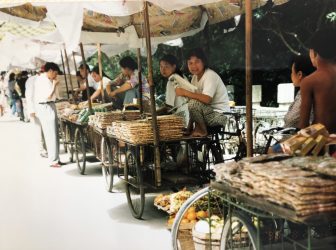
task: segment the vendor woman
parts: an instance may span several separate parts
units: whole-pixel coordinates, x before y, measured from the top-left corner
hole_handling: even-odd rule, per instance
[[[188,82],[188,81],[184,79],[182,73],[179,68],[177,59],[174,55],[167,54],[162,57],[160,61],[160,71],[162,76],[168,79],[166,87],[165,97],[166,95],[165,107],[162,108],[157,112],[162,114],[167,113],[171,113],[167,111],[170,111],[178,115],[182,115],[185,120],[186,124],[188,124],[189,118],[188,103],[188,98],[183,97],[179,96],[176,96],[175,89],[177,86],[186,88],[191,90],[196,88]],[[189,85],[193,88],[188,88]]]
[[[134,59],[128,56],[126,56],[120,60],[119,64],[121,68],[121,74],[114,80],[107,85],[106,91],[110,97],[115,98],[122,93],[125,93],[124,98],[123,105],[133,103],[134,98],[139,99],[139,87],[138,66]],[[142,75],[142,92],[143,100],[150,100],[150,92],[149,85],[146,78]],[[121,86],[113,91],[112,86]]]
[[[223,112],[230,112],[228,92],[224,84],[219,75],[209,68],[206,56],[202,49],[197,48],[189,52],[187,59],[187,63],[189,71],[193,75],[192,78],[191,83],[197,87],[197,92],[192,92],[182,88],[176,88],[175,92],[177,96],[187,97],[191,99],[188,104],[188,107],[190,115],[190,121],[188,126],[187,133],[190,132],[193,137],[202,137],[208,135],[207,127],[220,126],[220,125],[225,126],[226,122],[226,118]]]
[[[94,81],[92,82],[93,86],[92,86],[95,90],[91,97],[91,101],[93,101],[101,96],[102,91],[101,90],[101,80],[103,84],[103,88],[104,92],[106,88],[111,82],[111,80],[106,76],[104,72],[103,73],[103,77],[100,76],[99,72],[99,68],[100,67],[96,66],[92,69],[91,75]]]

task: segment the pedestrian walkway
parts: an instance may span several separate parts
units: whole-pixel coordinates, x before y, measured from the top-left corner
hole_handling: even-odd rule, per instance
[[[0,118],[0,250],[116,250],[129,249],[160,250],[171,249],[169,232],[165,227],[166,215],[152,207],[154,195],[146,199],[146,206],[143,220],[137,220],[132,217],[127,204],[126,195],[122,192],[110,193],[106,192],[100,167],[98,163],[88,164],[86,176],[79,175],[75,164],[66,165],[59,169],[50,168],[46,159],[39,158],[38,145],[34,144],[32,124],[20,122],[17,118],[7,117]],[[67,155],[61,155],[61,161],[67,162]],[[118,183],[118,190],[122,189],[122,183]]]

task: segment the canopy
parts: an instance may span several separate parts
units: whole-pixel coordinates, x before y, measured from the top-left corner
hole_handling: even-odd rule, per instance
[[[115,54],[128,49],[144,47],[143,18],[142,13],[144,0],[117,0],[93,1],[59,0],[31,1],[18,1],[0,0],[0,40],[10,33],[10,39],[19,38],[29,38],[38,41],[53,43],[61,45],[65,44],[68,52],[76,51],[79,43],[88,44],[104,43],[114,45],[110,52]],[[152,0],[149,10],[152,44],[154,45],[178,38],[193,35],[203,29],[207,23],[212,24],[227,20],[244,12],[244,0],[172,0],[168,1]],[[265,4],[268,0],[253,0],[253,8],[259,7]],[[288,1],[286,0],[274,0],[275,5]],[[10,44],[7,39],[7,47]]]

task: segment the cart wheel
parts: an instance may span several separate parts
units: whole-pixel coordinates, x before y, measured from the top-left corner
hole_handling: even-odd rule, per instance
[[[84,175],[86,163],[86,148],[85,144],[84,135],[81,129],[77,128],[75,132],[74,144],[75,150],[76,161],[78,169],[80,174]]]
[[[105,138],[102,138],[101,145],[101,150],[102,154],[101,157],[103,166],[102,167],[102,173],[105,180],[106,186],[106,188],[108,192],[112,192],[113,184],[113,178],[114,174],[113,165],[113,158],[111,149],[109,141]]]
[[[138,219],[141,219],[144,210],[145,200],[145,196],[143,184],[143,179],[141,169],[133,152],[127,150],[126,155],[126,165],[124,169],[124,173],[126,182],[126,194],[129,207],[133,216]]]
[[[72,162],[73,162],[73,158],[74,152],[72,140],[71,135],[71,130],[69,125],[66,125],[65,128],[65,144],[66,152],[68,153],[69,161]]]
[[[188,209],[193,206],[194,206],[196,202],[208,195],[211,191],[209,187],[207,187],[200,190],[196,193],[192,195],[189,199],[186,200],[178,211],[175,217],[173,225],[172,224],[171,236],[173,248],[175,250],[181,250],[185,249],[184,244],[184,240],[182,234],[183,234],[185,230],[181,229],[180,227],[182,220],[186,214]]]
[[[221,241],[221,250],[242,249],[261,250],[263,246],[257,247],[257,234],[256,229],[252,223],[252,219],[247,217],[247,216],[240,212],[234,212],[231,217],[231,221],[229,217],[228,217],[225,223],[222,234]]]

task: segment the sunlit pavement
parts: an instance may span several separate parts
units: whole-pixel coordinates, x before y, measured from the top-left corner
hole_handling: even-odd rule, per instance
[[[158,250],[171,249],[169,231],[165,228],[166,214],[157,210],[153,205],[153,195],[148,195],[143,220],[137,220],[131,216],[121,182],[117,183],[115,193],[106,192],[99,163],[90,163],[84,176],[80,175],[75,164],[68,164],[59,169],[49,168],[47,160],[39,157],[38,146],[35,142],[32,124],[21,122],[16,118],[7,115],[0,119],[0,238],[0,250],[76,250],[135,249]],[[60,159],[64,162],[68,162],[67,154],[62,154]]]

